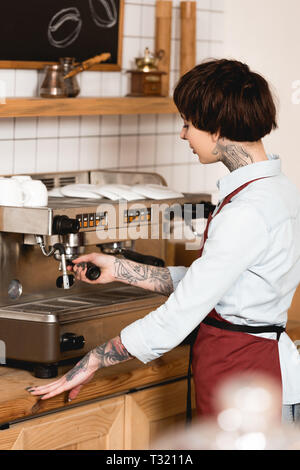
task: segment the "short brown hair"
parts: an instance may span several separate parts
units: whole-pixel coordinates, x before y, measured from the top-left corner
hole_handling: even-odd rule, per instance
[[[219,59],[221,60],[212,60],[198,65],[181,77],[174,91],[174,101],[181,115],[198,129],[206,131],[212,134],[219,132],[221,137],[240,142],[254,142],[259,140],[277,128],[276,115],[276,107],[267,81],[260,75],[251,71],[247,65],[234,60]]]

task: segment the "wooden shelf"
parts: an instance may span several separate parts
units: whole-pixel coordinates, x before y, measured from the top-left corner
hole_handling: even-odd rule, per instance
[[[0,118],[17,117],[37,117],[62,116],[85,115],[115,115],[138,114],[172,114],[178,112],[172,98],[158,97],[123,97],[119,98],[113,97],[107,97],[103,98],[95,97],[81,97],[77,98],[60,98],[54,99],[32,98],[7,98],[5,103],[0,105]]]

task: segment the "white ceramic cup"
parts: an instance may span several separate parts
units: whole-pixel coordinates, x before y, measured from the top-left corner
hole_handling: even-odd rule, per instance
[[[30,179],[31,180],[26,180],[21,183],[21,187],[23,192],[24,201],[23,202],[24,207],[40,207],[47,206],[48,202],[48,195],[47,188],[40,180],[36,180]]]
[[[23,206],[23,192],[20,183],[16,180],[12,178],[0,178],[0,205],[11,206],[16,206],[20,207]]]
[[[11,177],[13,179],[19,182],[19,183],[23,183],[24,181],[31,180],[31,176],[27,175],[15,175]]]

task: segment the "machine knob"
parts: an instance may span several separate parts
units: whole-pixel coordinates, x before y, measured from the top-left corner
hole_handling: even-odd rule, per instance
[[[89,280],[93,281],[97,280],[100,276],[101,275],[101,271],[99,267],[91,263],[87,263],[87,267],[86,276]]]
[[[80,224],[79,220],[76,219],[72,219],[65,215],[61,215],[63,216],[55,216],[53,220],[52,230],[53,234],[62,235],[66,235],[72,233],[78,233],[80,229]]]
[[[61,337],[60,348],[62,352],[70,351],[75,350],[81,349],[84,347],[85,341],[84,337],[81,335],[77,335],[74,333],[64,333]]]
[[[97,266],[94,264],[90,262],[86,263],[78,263],[77,266],[81,266],[83,269],[87,268],[86,272],[86,276],[89,280],[94,281],[98,279],[100,277],[101,273],[101,269]],[[74,266],[74,264],[70,261],[68,259],[67,264],[70,266]]]

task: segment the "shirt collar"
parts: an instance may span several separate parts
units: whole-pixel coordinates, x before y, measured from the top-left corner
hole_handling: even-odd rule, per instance
[[[278,155],[268,155],[268,161],[259,162],[239,168],[235,170],[221,179],[217,182],[217,186],[219,190],[219,196],[220,202],[229,194],[237,189],[244,184],[257,178],[275,176],[281,173],[281,162]]]

